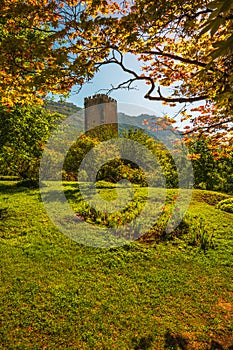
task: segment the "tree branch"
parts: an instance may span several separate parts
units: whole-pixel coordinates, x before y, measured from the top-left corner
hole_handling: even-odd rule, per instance
[[[130,79],[114,87],[113,84],[111,88],[112,89],[101,89],[96,92],[98,93],[103,91],[107,91],[107,94],[109,94],[114,91],[119,89],[136,90],[138,89],[135,87],[131,87],[131,84],[138,79],[134,78],[131,78],[133,79]]]
[[[181,103],[190,102],[195,102],[204,100],[208,99],[208,97],[207,95],[203,95],[194,97],[176,97],[178,98],[172,97],[166,97],[161,94],[160,88],[159,86],[157,91],[159,96],[151,96],[151,94],[154,90],[155,89],[155,85],[153,84],[151,88],[144,97],[150,100],[155,101],[162,101],[170,103],[177,103],[175,102]]]
[[[195,60],[193,60],[179,56],[177,55],[164,52],[162,50],[158,49],[157,50],[159,51],[143,51],[142,54],[150,54],[163,56],[171,58],[175,60],[178,60],[182,62],[194,65],[197,65],[201,67],[205,67],[209,64],[205,63]]]
[[[227,120],[215,123],[207,126],[203,126],[195,127],[194,128],[187,131],[185,131],[181,134],[186,135],[191,134],[195,132],[200,130],[201,135],[202,134],[206,131],[210,131],[211,129],[215,129],[216,127],[221,126],[224,124],[227,124],[232,122],[232,120],[228,119]]]
[[[111,89],[111,91],[114,89],[121,88],[126,84],[130,82],[130,86],[134,81],[141,80],[143,80],[149,82],[151,86],[149,90],[144,96],[144,98],[145,98],[152,101],[162,101],[170,103],[184,103],[188,102],[190,103],[198,101],[200,101],[208,99],[208,95],[204,95],[192,97],[166,97],[161,94],[160,88],[159,86],[157,91],[159,96],[151,96],[151,95],[154,91],[156,87],[153,78],[146,76],[139,75],[134,71],[125,67],[123,61],[123,54],[115,48],[111,48],[113,49],[113,56],[109,59],[103,62],[100,62],[96,64],[97,68],[97,70],[100,66],[113,63],[116,64],[121,67],[122,70],[127,73],[134,76],[134,78],[130,79],[125,82],[118,85],[118,87]],[[119,61],[116,57],[115,51],[116,52],[120,55],[120,59]]]
[[[205,14],[212,13],[213,11],[213,10],[206,8],[208,9],[202,10],[200,11],[195,13],[192,15],[186,14],[185,17],[186,17],[191,20],[192,20],[203,14]]]

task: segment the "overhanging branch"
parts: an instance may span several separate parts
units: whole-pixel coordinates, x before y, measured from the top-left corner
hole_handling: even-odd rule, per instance
[[[152,51],[144,51],[140,54],[146,54],[151,55],[162,56],[174,59],[175,60],[177,60],[181,62],[197,66],[203,67],[207,67],[208,64],[206,63],[201,62],[197,60],[193,60],[188,58],[185,58],[181,56],[165,52],[159,49],[156,49],[159,51],[150,50]]]
[[[226,120],[225,120],[211,124],[212,125],[201,126],[197,126],[189,130],[187,130],[182,133],[183,135],[187,135],[192,134],[196,132],[199,132],[199,134],[203,134],[205,132],[211,132],[211,129],[215,129],[214,130],[218,127],[222,127],[222,126],[227,124],[232,123],[232,120],[228,119]],[[220,132],[223,132],[225,130],[220,130]]]
[[[107,91],[110,92],[118,89],[125,88],[130,88],[131,84],[136,81],[142,81],[149,82],[150,86],[151,86],[147,93],[143,97],[147,99],[153,101],[161,101],[169,103],[190,103],[204,100],[208,99],[208,95],[193,96],[187,97],[167,97],[163,96],[159,86],[157,90],[158,96],[152,96],[152,95],[156,88],[155,82],[152,77],[137,74],[136,72],[130,69],[126,68],[123,62],[123,55],[120,51],[115,48],[117,47],[111,47],[113,50],[112,57],[107,60],[102,62],[98,62],[96,65],[97,69],[103,65],[112,64],[116,64],[121,67],[123,71],[133,76],[133,78],[126,81],[120,84],[116,87],[113,87]],[[119,55],[119,60],[116,56],[116,51]]]
[[[190,102],[190,103],[204,100],[208,99],[208,96],[206,95],[197,96],[193,97],[176,97],[178,98],[170,97],[166,97],[161,94],[161,91],[159,86],[157,90],[159,96],[151,96],[151,94],[154,90],[155,89],[155,85],[153,84],[151,88],[144,97],[152,101],[162,101],[170,103],[185,103]]]

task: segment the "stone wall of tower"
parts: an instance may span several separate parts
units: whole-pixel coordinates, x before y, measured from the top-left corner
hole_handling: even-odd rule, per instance
[[[87,131],[101,125],[106,124],[112,124],[117,132],[118,127],[117,106],[117,101],[111,98],[104,94],[98,94],[91,97],[87,97],[84,101],[85,113],[85,131]]]

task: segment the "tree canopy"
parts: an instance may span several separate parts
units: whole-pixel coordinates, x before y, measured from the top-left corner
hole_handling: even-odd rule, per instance
[[[50,92],[60,94],[64,94],[70,90],[73,85],[83,85],[85,78],[89,79],[92,75],[91,69],[89,69],[89,62],[92,58],[84,51],[80,50],[72,54],[72,48],[75,44],[69,45],[69,24],[71,20],[71,14],[77,20],[79,11],[77,7],[82,5],[71,6],[71,1],[62,2],[62,1],[31,0],[27,1],[15,0],[1,0],[0,5],[0,79],[0,94],[2,103],[12,105],[19,102],[33,103],[38,102]],[[69,7],[68,13],[63,8],[64,4]]]
[[[51,113],[43,108],[24,105],[16,105],[10,110],[5,111],[1,105],[0,110],[0,174],[7,175],[15,175],[23,179],[38,180],[40,163],[42,152],[51,132],[64,117],[60,114],[56,113]]]
[[[182,0],[160,1],[136,0],[132,1],[90,0],[85,1],[65,0],[30,0],[26,2],[17,0],[2,0],[0,14],[1,18],[0,27],[1,36],[0,53],[0,73],[1,79],[0,92],[3,102],[11,104],[16,100],[44,97],[49,91],[56,93],[64,93],[70,91],[71,87],[78,84],[80,86],[92,78],[102,65],[116,64],[129,74],[129,80],[120,83],[116,88],[131,88],[136,81],[143,81],[149,86],[144,98],[154,101],[160,101],[168,105],[182,104],[182,118],[191,122],[186,129],[187,134],[199,134],[211,136],[216,146],[229,146],[232,142],[232,111],[233,107],[232,90],[233,4],[233,0]],[[130,53],[138,58],[141,68],[140,73],[131,67],[124,64],[124,53]],[[187,104],[198,102],[190,112]]]

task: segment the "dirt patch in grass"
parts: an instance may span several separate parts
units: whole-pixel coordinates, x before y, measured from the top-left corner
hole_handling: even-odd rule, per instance
[[[231,315],[232,317],[233,313],[233,304],[228,302],[224,302],[224,301],[220,299],[219,303],[218,304],[219,307],[221,308],[225,311],[229,312]]]

